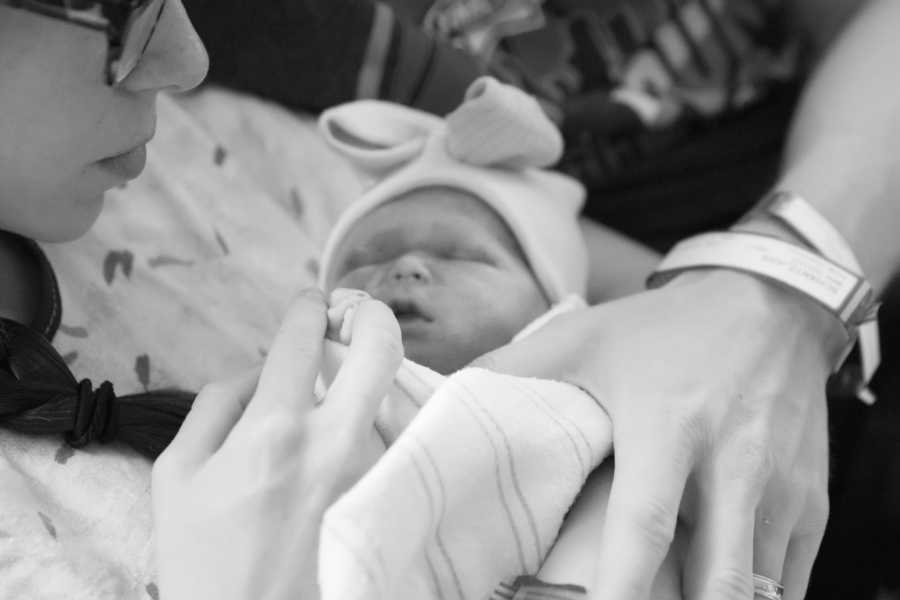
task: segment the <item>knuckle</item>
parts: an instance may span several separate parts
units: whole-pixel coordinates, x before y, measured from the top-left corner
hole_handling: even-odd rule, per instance
[[[674,538],[677,519],[677,508],[673,508],[662,502],[656,501],[646,501],[639,506],[633,507],[628,514],[628,519],[651,550],[662,555],[667,551]]]
[[[679,452],[685,460],[692,460],[697,453],[708,447],[711,436],[709,420],[704,412],[700,410],[693,410],[678,416],[674,419],[677,436],[675,450]]]
[[[734,479],[744,482],[744,489],[761,492],[766,485],[775,475],[777,468],[777,462],[774,452],[766,440],[757,438],[743,440],[735,444],[732,463],[729,465]]]
[[[264,447],[275,453],[283,451],[293,451],[302,437],[303,427],[303,421],[298,414],[288,410],[274,410],[265,416],[259,418],[253,427],[253,435]]]

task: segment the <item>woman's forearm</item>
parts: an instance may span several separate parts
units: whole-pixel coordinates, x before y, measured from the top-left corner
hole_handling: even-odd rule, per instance
[[[897,33],[900,26],[900,3],[895,0],[870,0],[861,7],[852,22],[826,52],[802,99],[790,134],[778,187],[800,193],[839,229],[854,250],[867,276],[878,291],[882,290],[900,261],[900,78],[900,37]]]

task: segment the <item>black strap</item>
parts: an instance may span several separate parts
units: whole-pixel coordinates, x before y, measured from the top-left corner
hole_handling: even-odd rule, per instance
[[[57,280],[53,270],[46,256],[38,244],[34,241],[9,232],[0,231],[0,234],[17,246],[31,259],[32,263],[29,268],[34,269],[38,277],[38,297],[33,319],[29,326],[49,340],[53,338],[60,324],[61,316],[61,298]]]

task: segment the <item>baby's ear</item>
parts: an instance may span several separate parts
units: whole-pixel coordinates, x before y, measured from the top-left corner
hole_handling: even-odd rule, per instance
[[[369,100],[364,100],[341,105],[324,111],[319,119],[320,130],[330,145],[353,162],[358,167],[372,175],[380,177],[410,162],[420,155],[429,137],[439,128],[443,126],[443,120],[433,115],[392,103]]]
[[[516,169],[549,167],[560,159],[563,149],[563,139],[556,125],[550,120],[534,97],[512,86],[504,84],[491,77],[481,77],[469,87],[463,104],[447,117],[447,149],[456,159],[469,164],[481,166],[495,166]]]

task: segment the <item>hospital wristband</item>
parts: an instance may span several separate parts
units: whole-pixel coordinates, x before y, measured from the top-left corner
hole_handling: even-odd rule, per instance
[[[648,288],[660,287],[684,271],[707,268],[723,268],[747,273],[796,291],[819,304],[839,320],[847,334],[849,346],[856,342],[858,326],[868,318],[873,300],[873,292],[867,281],[858,275],[800,246],[773,237],[753,233],[719,232],[699,235],[680,242],[666,255],[648,281]],[[846,355],[845,351],[835,366],[836,371]]]
[[[800,195],[786,190],[777,190],[766,195],[742,223],[746,222],[760,215],[772,218],[803,242],[826,258],[863,277],[863,271],[851,248],[834,226]],[[858,392],[860,399],[869,404],[875,401],[874,395],[865,387],[880,364],[880,348],[877,315],[879,303],[872,301],[868,318],[859,327],[859,337],[860,365],[862,372],[861,386]]]

